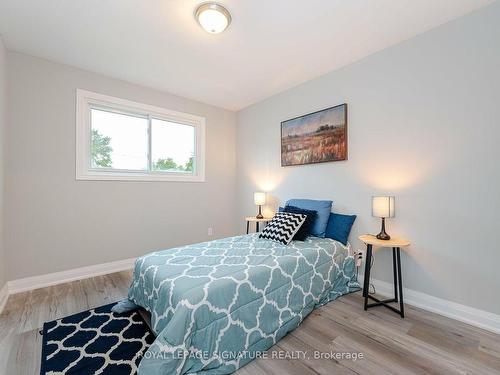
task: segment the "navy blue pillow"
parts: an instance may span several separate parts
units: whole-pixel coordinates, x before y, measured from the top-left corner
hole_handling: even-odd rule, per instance
[[[296,233],[293,238],[293,240],[304,241],[307,237],[311,235],[312,226],[317,216],[317,211],[302,209],[297,207],[291,206],[287,206],[284,208],[279,207],[279,212],[287,212],[300,214],[304,214],[307,216],[306,219],[300,228]]]
[[[331,213],[329,219],[326,230],[326,237],[331,238],[340,242],[345,245],[347,244],[348,238],[353,224],[356,218],[356,215],[346,215]]]

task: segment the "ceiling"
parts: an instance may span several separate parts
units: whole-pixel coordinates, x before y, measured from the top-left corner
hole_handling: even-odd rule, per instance
[[[223,34],[211,35],[202,30],[193,18],[193,10],[201,0],[0,0],[0,32],[8,49],[85,69],[112,77],[147,86],[232,110],[237,110],[320,75],[343,66],[493,2],[492,0],[225,0],[220,0],[231,12],[234,21]]]

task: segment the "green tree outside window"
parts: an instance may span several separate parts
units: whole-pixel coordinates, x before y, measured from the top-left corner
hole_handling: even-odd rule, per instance
[[[112,163],[111,154],[113,150],[110,144],[111,138],[107,136],[104,136],[97,131],[98,130],[92,129],[92,140],[91,147],[92,163],[94,167],[108,168],[112,167]]]

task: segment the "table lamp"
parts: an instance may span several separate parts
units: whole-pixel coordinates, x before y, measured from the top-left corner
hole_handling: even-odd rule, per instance
[[[263,217],[261,210],[262,205],[264,205],[266,201],[266,193],[262,192],[255,192],[254,195],[254,202],[259,208],[258,213],[256,217],[258,219],[262,219]]]
[[[372,216],[382,218],[382,224],[380,233],[376,235],[376,238],[382,240],[390,240],[390,236],[386,233],[385,228],[385,218],[391,218],[395,216],[395,196],[372,196]]]

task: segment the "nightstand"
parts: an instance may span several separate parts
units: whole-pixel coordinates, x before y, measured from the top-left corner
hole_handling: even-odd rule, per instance
[[[250,222],[254,222],[256,227],[256,232],[259,232],[259,227],[260,223],[266,223],[272,220],[272,218],[265,218],[259,219],[254,216],[252,217],[247,217],[245,218],[246,222],[246,231],[247,235],[249,232],[249,228]]]
[[[392,238],[389,240],[381,240],[372,235],[364,235],[359,236],[359,240],[366,244],[367,248],[365,266],[363,291],[364,303],[364,308],[365,312],[369,308],[377,306],[383,306],[395,312],[404,318],[404,312],[403,293],[401,267],[401,263],[400,248],[409,246],[410,244],[409,240],[398,238]],[[370,278],[370,274],[372,259],[372,250],[374,246],[377,247],[381,247],[392,248],[393,256],[393,267],[394,289],[394,298],[384,300],[380,300],[369,294]],[[400,309],[399,310],[388,304],[392,302],[399,302]],[[368,299],[375,301],[375,303],[368,304]]]

